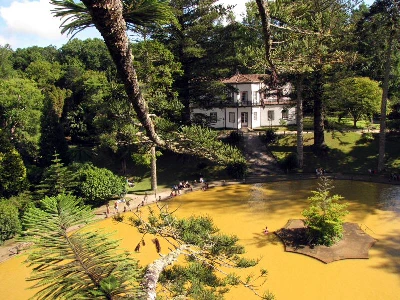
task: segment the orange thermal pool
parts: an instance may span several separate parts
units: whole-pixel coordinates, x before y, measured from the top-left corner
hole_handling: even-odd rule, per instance
[[[260,269],[267,269],[269,274],[266,284],[260,288],[260,292],[268,290],[279,300],[293,299],[330,300],[345,299],[358,300],[381,299],[390,300],[399,299],[400,291],[400,186],[348,181],[336,181],[334,192],[344,196],[349,205],[346,221],[358,223],[362,229],[379,241],[370,249],[370,259],[346,260],[326,264],[302,255],[285,252],[282,243],[272,234],[264,235],[263,230],[267,225],[271,232],[284,226],[288,219],[302,218],[301,213],[307,206],[307,198],[316,187],[316,181],[297,181],[262,184],[226,186],[187,194],[170,200],[168,204],[171,209],[179,208],[177,212],[178,216],[209,215],[223,232],[237,235],[247,251],[247,256],[262,259],[257,267],[237,272],[243,276],[250,273],[257,274]],[[27,299],[35,293],[28,289],[29,285],[24,279],[29,275],[29,270],[22,262],[24,257],[20,256],[0,264],[0,293],[3,299]],[[139,236],[133,227],[107,219],[91,226],[113,231],[117,239],[121,238],[121,247],[133,251],[139,240]],[[131,254],[142,262],[143,266],[158,257],[153,247],[147,246],[142,248],[140,253]],[[244,288],[233,288],[225,299],[258,299],[252,292]]]

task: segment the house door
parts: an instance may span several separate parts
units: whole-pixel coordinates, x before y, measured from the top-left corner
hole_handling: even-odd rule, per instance
[[[242,112],[241,115],[241,127],[248,127],[248,112]]]

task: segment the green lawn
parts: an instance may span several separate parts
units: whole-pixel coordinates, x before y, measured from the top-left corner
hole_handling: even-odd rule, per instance
[[[353,126],[353,119],[349,118],[342,118],[340,123],[337,117],[327,117],[327,122],[329,127],[336,130],[341,131],[352,131],[356,129]],[[364,120],[357,121],[357,130],[361,130],[365,131],[372,130],[379,130],[379,123],[373,122],[375,123],[370,123]],[[304,117],[303,126],[305,132],[313,130],[313,117]],[[285,126],[273,126],[273,128],[280,132],[287,131],[296,131],[297,129],[296,125],[289,125]],[[264,131],[270,127],[261,127],[254,130],[257,131]]]
[[[330,172],[352,173],[367,174],[368,169],[376,169],[378,153],[378,134],[372,134],[372,140],[366,139],[360,132],[342,132],[335,131],[325,133],[325,141],[329,149],[317,155],[313,152],[312,143],[313,145],[313,133],[304,134],[304,165],[303,172],[315,172],[316,168],[321,167]],[[400,168],[400,144],[398,141],[399,136],[389,134],[387,137],[386,151],[387,161],[387,173]],[[271,150],[276,157],[281,160],[291,153],[296,153],[296,135],[286,135],[279,140],[277,144],[270,147]]]

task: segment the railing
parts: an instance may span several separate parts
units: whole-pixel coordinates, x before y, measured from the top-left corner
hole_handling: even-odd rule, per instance
[[[215,102],[211,101],[207,103],[197,104],[192,104],[192,107],[205,107],[203,108],[212,107],[228,107],[247,106],[257,106],[264,105],[262,106],[277,105],[281,104],[285,105],[289,105],[294,103],[294,101],[285,99],[282,99],[278,101],[276,100],[271,101],[271,100],[264,99],[261,101],[250,101],[228,102],[227,101],[221,102]]]
[[[270,105],[287,104],[291,104],[294,102],[291,100],[284,99],[277,101],[279,100],[274,100],[274,101],[263,99],[265,100],[257,101],[243,101],[230,103],[226,106],[258,106],[262,105],[266,106]]]

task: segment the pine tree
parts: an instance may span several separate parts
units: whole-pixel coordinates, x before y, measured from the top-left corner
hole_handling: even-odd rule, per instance
[[[341,204],[337,202],[343,199],[343,197],[339,195],[330,195],[330,191],[333,187],[330,180],[324,177],[321,177],[317,191],[312,191],[313,195],[307,199],[311,202],[311,203],[309,208],[304,210],[301,214],[306,218],[305,223],[306,227],[307,225],[309,238],[312,243],[330,246],[341,239],[343,235],[343,226],[344,218],[349,212],[346,210],[347,204]]]
[[[57,196],[58,194],[69,193],[73,191],[76,185],[76,178],[72,172],[62,163],[57,153],[55,153],[53,157],[52,163],[46,170],[43,177],[44,177],[40,184],[37,187],[36,194],[40,199],[46,196]]]
[[[141,273],[136,261],[132,260],[127,252],[119,251],[117,241],[108,240],[108,236],[97,231],[78,231],[70,233],[71,228],[80,224],[92,222],[94,216],[93,212],[86,206],[80,206],[78,199],[71,195],[62,194],[55,197],[47,197],[41,201],[41,209],[34,207],[29,208],[23,218],[23,223],[26,229],[24,240],[33,243],[33,247],[28,256],[27,262],[33,269],[33,275],[27,280],[36,281],[32,287],[40,290],[34,295],[38,299],[116,299],[125,298],[138,299],[142,293],[138,281]]]

